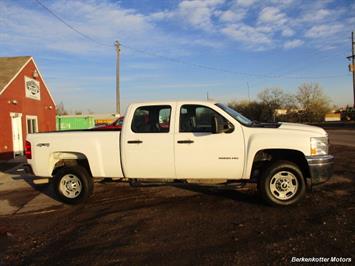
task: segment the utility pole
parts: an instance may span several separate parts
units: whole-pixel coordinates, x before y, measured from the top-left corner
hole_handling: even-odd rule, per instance
[[[116,55],[117,53],[116,62],[116,113],[119,114],[120,114],[120,45],[119,41],[116,40],[115,43]]]
[[[354,30],[352,33],[352,68],[353,84],[353,98],[354,96],[353,106],[355,109],[355,50],[354,45],[355,47],[354,36]]]
[[[351,36],[352,46],[352,55],[346,58],[349,59],[351,61],[351,65],[349,65],[349,69],[352,73],[353,81],[353,106],[355,109],[355,46],[354,35],[354,31],[353,31]]]

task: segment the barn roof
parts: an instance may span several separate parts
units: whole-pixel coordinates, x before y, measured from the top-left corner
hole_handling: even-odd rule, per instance
[[[31,58],[30,56],[21,56],[17,57],[0,57],[0,93],[4,88],[18,73],[23,67]]]
[[[47,85],[46,85],[44,80],[34,60],[31,56],[19,56],[17,57],[0,57],[0,95],[4,92],[9,85],[18,75],[27,64],[32,60],[33,63],[41,79],[48,92],[50,97],[54,104],[55,104],[55,102],[53,98]]]

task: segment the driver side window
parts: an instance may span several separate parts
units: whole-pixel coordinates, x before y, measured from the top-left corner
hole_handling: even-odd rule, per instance
[[[228,122],[225,118],[210,108],[205,106],[199,105],[183,105],[180,110],[180,119],[179,124],[180,122],[179,131],[182,132],[196,132],[194,133],[202,132],[200,133],[212,132],[212,128],[211,123],[212,119],[215,117],[222,123],[228,124]]]

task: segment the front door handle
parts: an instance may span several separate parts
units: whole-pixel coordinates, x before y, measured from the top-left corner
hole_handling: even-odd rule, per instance
[[[180,140],[176,142],[179,144],[190,144],[195,142],[192,140]]]
[[[144,142],[140,140],[139,140],[130,140],[126,142],[129,144],[140,144]]]

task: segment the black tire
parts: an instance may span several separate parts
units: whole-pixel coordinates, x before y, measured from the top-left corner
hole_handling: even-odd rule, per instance
[[[267,203],[271,205],[278,206],[285,206],[292,205],[297,203],[304,197],[306,190],[306,185],[305,180],[301,171],[297,165],[291,162],[287,161],[279,161],[274,163],[269,167],[266,170],[259,180],[258,184],[258,188],[262,198]]]
[[[78,204],[83,202],[89,198],[93,192],[93,180],[91,176],[85,168],[77,165],[78,166],[72,166],[64,167],[58,170],[54,177],[53,183],[54,191],[57,197],[63,202],[69,204]]]

